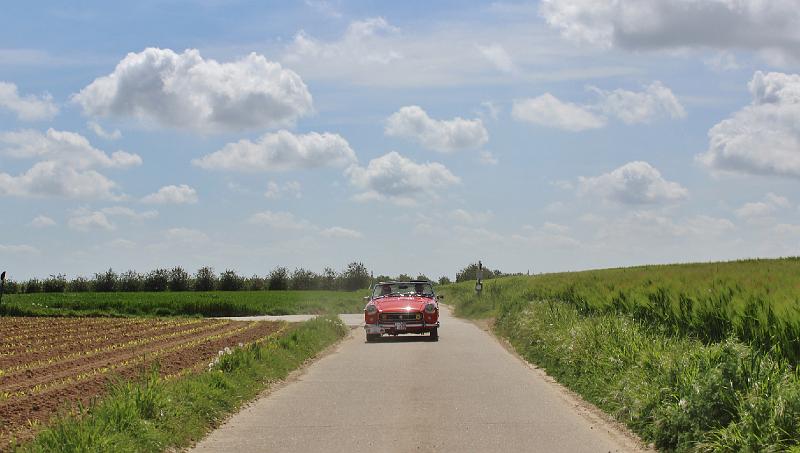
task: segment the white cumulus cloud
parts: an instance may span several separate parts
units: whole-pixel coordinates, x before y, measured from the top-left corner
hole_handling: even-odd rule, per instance
[[[736,215],[741,218],[751,221],[770,216],[780,210],[789,208],[791,204],[788,199],[770,192],[766,195],[762,201],[745,203],[739,208],[735,210]]]
[[[279,199],[285,196],[296,198],[302,198],[301,185],[298,181],[291,181],[281,184],[274,181],[269,181],[267,185],[267,190],[265,191],[264,196],[269,199]]]
[[[0,173],[0,195],[16,196],[117,199],[121,196],[112,192],[117,184],[96,171],[93,167],[116,168],[126,168],[139,165],[143,162],[139,155],[118,151],[108,154],[101,150],[94,148],[86,138],[76,133],[49,129],[44,133],[33,130],[0,133],[0,154],[19,159],[35,159],[40,160],[25,172],[18,175]]]
[[[479,44],[477,48],[483,57],[487,59],[495,68],[504,73],[515,73],[516,68],[512,58],[503,46],[497,43],[484,46]]]
[[[757,175],[773,175],[800,178],[800,74],[764,73],[758,71],[748,85],[752,96],[751,104],[734,113],[732,117],[719,122],[709,130],[709,149],[696,157],[698,161],[713,171]]]
[[[100,229],[103,230],[114,230],[116,227],[108,218],[105,213],[98,211],[92,211],[82,208],[73,212],[71,216],[67,221],[67,225],[72,229],[83,232]]]
[[[601,98],[597,106],[604,114],[618,118],[626,124],[647,123],[652,119],[661,115],[668,116],[673,119],[686,117],[686,113],[684,108],[669,88],[659,81],[655,81],[640,92],[618,89],[611,91],[607,91],[594,87],[589,88]]]
[[[158,204],[192,204],[197,203],[198,199],[196,190],[188,185],[182,184],[180,185],[170,185],[162,187],[156,192],[143,197],[141,201],[145,203]]]
[[[36,247],[25,244],[0,244],[0,254],[12,254],[35,255],[41,253]]]
[[[28,171],[16,176],[5,173],[0,173],[0,196],[37,197],[57,197],[89,199],[93,198],[106,199],[116,199],[120,197],[113,192],[117,185],[112,181],[94,170],[78,170],[74,168],[65,166],[55,161],[45,161],[34,164]]]
[[[113,116],[138,118],[151,125],[204,131],[222,131],[286,126],[293,124],[296,119],[312,111],[312,97],[300,76],[254,52],[234,62],[221,63],[211,59],[204,59],[196,49],[190,49],[179,54],[169,49],[148,48],[138,53],[130,53],[119,62],[112,73],[96,79],[73,97],[87,115],[99,117]]]
[[[594,196],[624,204],[634,205],[667,203],[682,200],[688,197],[688,190],[677,183],[665,180],[659,171],[646,162],[636,161],[626,164],[608,173],[594,177],[578,177],[578,189],[580,193]]]
[[[346,171],[352,185],[363,192],[355,196],[357,201],[386,200],[399,204],[412,205],[421,199],[436,199],[441,190],[453,185],[460,183],[460,179],[452,173],[443,165],[439,163],[417,163],[393,151],[371,160],[366,167],[354,166],[350,167]]]
[[[100,124],[95,121],[88,121],[87,126],[94,134],[103,139],[110,140],[117,140],[122,138],[122,134],[120,130],[116,129],[112,131],[108,131],[103,128]]]
[[[427,149],[443,152],[451,152],[459,150],[477,148],[488,142],[489,138],[488,132],[480,119],[469,120],[458,117],[451,120],[438,120],[430,118],[426,112],[419,106],[404,106],[387,119],[385,130],[386,135],[414,140]]]
[[[614,46],[631,49],[708,48],[725,49],[776,50],[796,58],[800,55],[800,10],[795,0],[687,0],[673,1],[651,0],[543,0],[540,6],[540,12],[548,24],[557,29],[567,38],[602,46]]]
[[[59,110],[52,100],[52,96],[45,94],[37,97],[32,95],[26,96],[20,96],[16,84],[0,81],[0,108],[8,110],[14,113],[20,120],[27,121],[49,120],[56,116]]]
[[[211,170],[226,170],[248,172],[279,171],[324,167],[343,167],[356,162],[356,156],[346,140],[338,134],[313,132],[300,135],[296,135],[284,129],[274,133],[268,133],[262,136],[255,142],[244,140],[227,144],[220,150],[192,161],[194,165]]]
[[[537,125],[575,132],[605,127],[606,122],[605,118],[592,112],[590,108],[567,102],[562,101],[548,92],[535,98],[519,99],[514,101],[512,109],[512,117],[518,121],[532,123]]]
[[[56,224],[55,220],[47,216],[43,215],[37,215],[30,223],[30,225],[35,228],[45,228],[57,225]]]

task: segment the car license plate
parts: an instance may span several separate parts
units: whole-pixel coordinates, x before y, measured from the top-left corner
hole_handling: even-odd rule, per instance
[[[404,322],[396,322],[395,325],[395,329],[399,331],[403,331],[406,330],[406,323]]]

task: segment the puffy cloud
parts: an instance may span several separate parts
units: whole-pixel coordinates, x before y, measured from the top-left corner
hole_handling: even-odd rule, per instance
[[[150,211],[138,212],[132,209],[121,206],[113,206],[94,211],[87,208],[80,208],[72,212],[67,224],[70,228],[79,231],[86,232],[92,230],[115,230],[118,226],[110,219],[115,217],[120,218],[125,218],[132,221],[139,222],[158,217],[158,212],[154,211]]]
[[[243,140],[225,145],[222,149],[191,162],[195,165],[210,170],[225,170],[249,172],[270,171],[283,171],[308,168],[329,167],[343,167],[356,162],[356,156],[346,140],[338,134],[313,132],[308,134],[296,135],[284,129],[277,132],[264,134],[258,141]]]
[[[772,215],[781,209],[786,209],[790,207],[790,203],[788,199],[782,196],[777,195],[773,193],[768,193],[761,202],[749,202],[744,204],[739,208],[735,210],[736,215],[741,218],[751,221],[755,221],[762,218]]]
[[[596,103],[589,105],[579,105],[563,101],[548,93],[536,98],[515,100],[512,109],[512,117],[517,120],[575,132],[584,130],[605,127],[608,117],[614,117],[627,124],[646,123],[660,116],[667,116],[674,119],[687,117],[685,110],[671,90],[659,81],[655,81],[641,91],[632,91],[621,89],[610,91],[603,90],[596,87],[589,87],[599,98]]]
[[[539,97],[515,100],[512,109],[512,117],[518,121],[532,123],[542,126],[561,129],[576,132],[585,130],[603,128],[606,123],[606,119],[594,113],[588,108],[571,103],[561,101],[549,93],[545,93]]]
[[[266,226],[274,229],[283,230],[312,230],[317,228],[306,220],[297,218],[293,213],[280,211],[276,212],[267,210],[252,215],[248,222],[255,225]]]
[[[301,62],[305,60],[330,61],[338,62],[343,60],[362,65],[379,64],[386,64],[402,57],[399,53],[388,48],[380,48],[380,46],[370,46],[368,41],[397,32],[398,28],[391,26],[382,16],[351,22],[344,34],[339,40],[331,42],[324,42],[311,37],[303,31],[297,33],[293,42],[286,51],[285,60],[289,62]]]
[[[487,59],[495,68],[504,73],[514,73],[516,69],[515,65],[510,55],[502,45],[498,44],[493,44],[485,46],[478,45],[477,48],[483,57]]]
[[[380,157],[371,160],[366,167],[353,166],[346,170],[352,186],[364,191],[354,198],[359,201],[386,200],[399,204],[411,205],[421,198],[428,199],[437,197],[437,193],[442,189],[460,183],[460,179],[452,173],[443,165],[439,163],[427,163],[419,164],[393,151]]]
[[[30,223],[30,225],[35,228],[44,228],[49,227],[57,225],[56,224],[55,220],[47,216],[43,215],[37,215]]]
[[[35,164],[31,169],[17,176],[0,173],[0,196],[39,197],[49,197],[116,199],[120,197],[112,192],[117,184],[94,170],[77,170],[55,161],[43,161]]]
[[[41,253],[37,248],[29,245],[23,244],[0,244],[0,254],[20,254],[33,255]]]
[[[776,175],[796,178],[800,177],[800,75],[795,74],[771,73],[765,74],[758,71],[748,85],[752,96],[751,104],[734,113],[732,117],[719,122],[709,130],[709,149],[696,157],[698,161],[713,171],[755,175]]]
[[[335,226],[323,230],[319,233],[324,237],[329,238],[358,239],[363,237],[362,233],[356,230]]]
[[[180,185],[170,185],[162,187],[156,192],[143,197],[141,201],[145,203],[160,204],[192,204],[197,203],[198,199],[196,190],[188,185],[182,184]]]
[[[94,134],[103,139],[110,140],[117,140],[121,138],[122,134],[120,130],[116,129],[110,132],[105,130],[100,124],[95,121],[88,121],[87,126]]]
[[[706,47],[722,49],[740,48],[757,50],[776,49],[786,54],[800,56],[800,11],[795,0],[692,0],[672,1],[650,0],[543,0],[540,6],[540,12],[549,25],[560,30],[565,37],[588,43],[632,49],[654,49],[696,47]]]
[[[110,155],[92,146],[86,138],[77,133],[48,129],[45,134],[34,130],[0,133],[0,152],[13,158],[32,159],[43,159],[24,173],[16,176],[0,172],[0,195],[45,197],[50,196],[58,196],[70,198],[95,198],[116,199],[120,197],[111,192],[117,185],[92,167],[123,168],[139,165],[143,162],[140,156],[122,151],[116,151]]]
[[[626,164],[608,173],[595,177],[580,177],[578,181],[579,191],[584,194],[589,194],[620,203],[633,205],[648,204],[657,204],[678,201],[688,197],[688,190],[677,183],[665,180],[659,171],[646,162],[635,161]]]
[[[105,213],[98,211],[92,211],[82,208],[75,211],[69,219],[67,223],[70,228],[79,231],[86,232],[97,229],[109,230],[114,230],[116,227],[108,218]]]
[[[45,94],[39,97],[30,95],[23,97],[19,95],[17,86],[15,84],[6,82],[0,82],[0,107],[15,113],[20,120],[29,121],[48,120],[53,118],[59,111],[58,107],[52,102],[52,98],[49,94]]]
[[[287,196],[295,198],[302,198],[301,186],[299,182],[295,181],[290,181],[284,184],[280,184],[273,181],[269,181],[264,196],[269,199],[278,199]]]
[[[84,136],[73,132],[55,130],[51,128],[44,133],[34,130],[23,130],[15,132],[0,133],[0,144],[4,145],[0,151],[7,155],[17,158],[42,159],[49,161],[56,161],[61,164],[80,169],[93,167],[124,168],[141,165],[142,161],[141,156],[121,151],[116,151],[109,155],[101,150],[94,148]]]
[[[427,149],[443,152],[451,152],[459,150],[477,148],[488,142],[489,137],[488,133],[480,119],[468,120],[458,117],[451,120],[437,120],[430,118],[424,110],[418,106],[405,106],[388,118],[385,129],[387,135],[415,140]]]
[[[640,92],[618,89],[611,91],[607,91],[594,87],[589,88],[601,97],[597,107],[607,115],[618,118],[627,124],[646,123],[661,114],[673,118],[686,118],[686,112],[681,104],[669,88],[659,81],[655,81]]]
[[[72,97],[88,115],[101,116],[135,117],[158,126],[191,129],[205,132],[286,126],[292,124],[298,118],[312,111],[312,97],[299,75],[255,53],[233,62],[224,63],[202,58],[198,50],[191,49],[179,54],[169,49],[148,48],[138,53],[130,53],[119,63],[111,74],[96,79]]]

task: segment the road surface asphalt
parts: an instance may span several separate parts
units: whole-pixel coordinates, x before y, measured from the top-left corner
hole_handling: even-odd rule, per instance
[[[427,336],[403,336],[388,338],[376,343],[366,343],[363,329],[357,329],[332,352],[310,366],[295,380],[260,399],[234,416],[195,447],[196,452],[455,452],[604,452],[637,451],[637,443],[595,415],[508,351],[492,336],[474,324],[454,317],[443,306],[441,315],[440,342],[429,342]]]

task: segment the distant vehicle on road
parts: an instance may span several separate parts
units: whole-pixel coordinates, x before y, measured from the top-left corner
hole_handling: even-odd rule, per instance
[[[372,295],[364,298],[369,301],[364,308],[366,338],[369,343],[375,341],[383,335],[418,334],[429,333],[431,341],[438,341],[439,315],[439,299],[434,292],[432,283],[428,281],[413,280],[411,281],[398,281],[380,282],[372,286]]]

